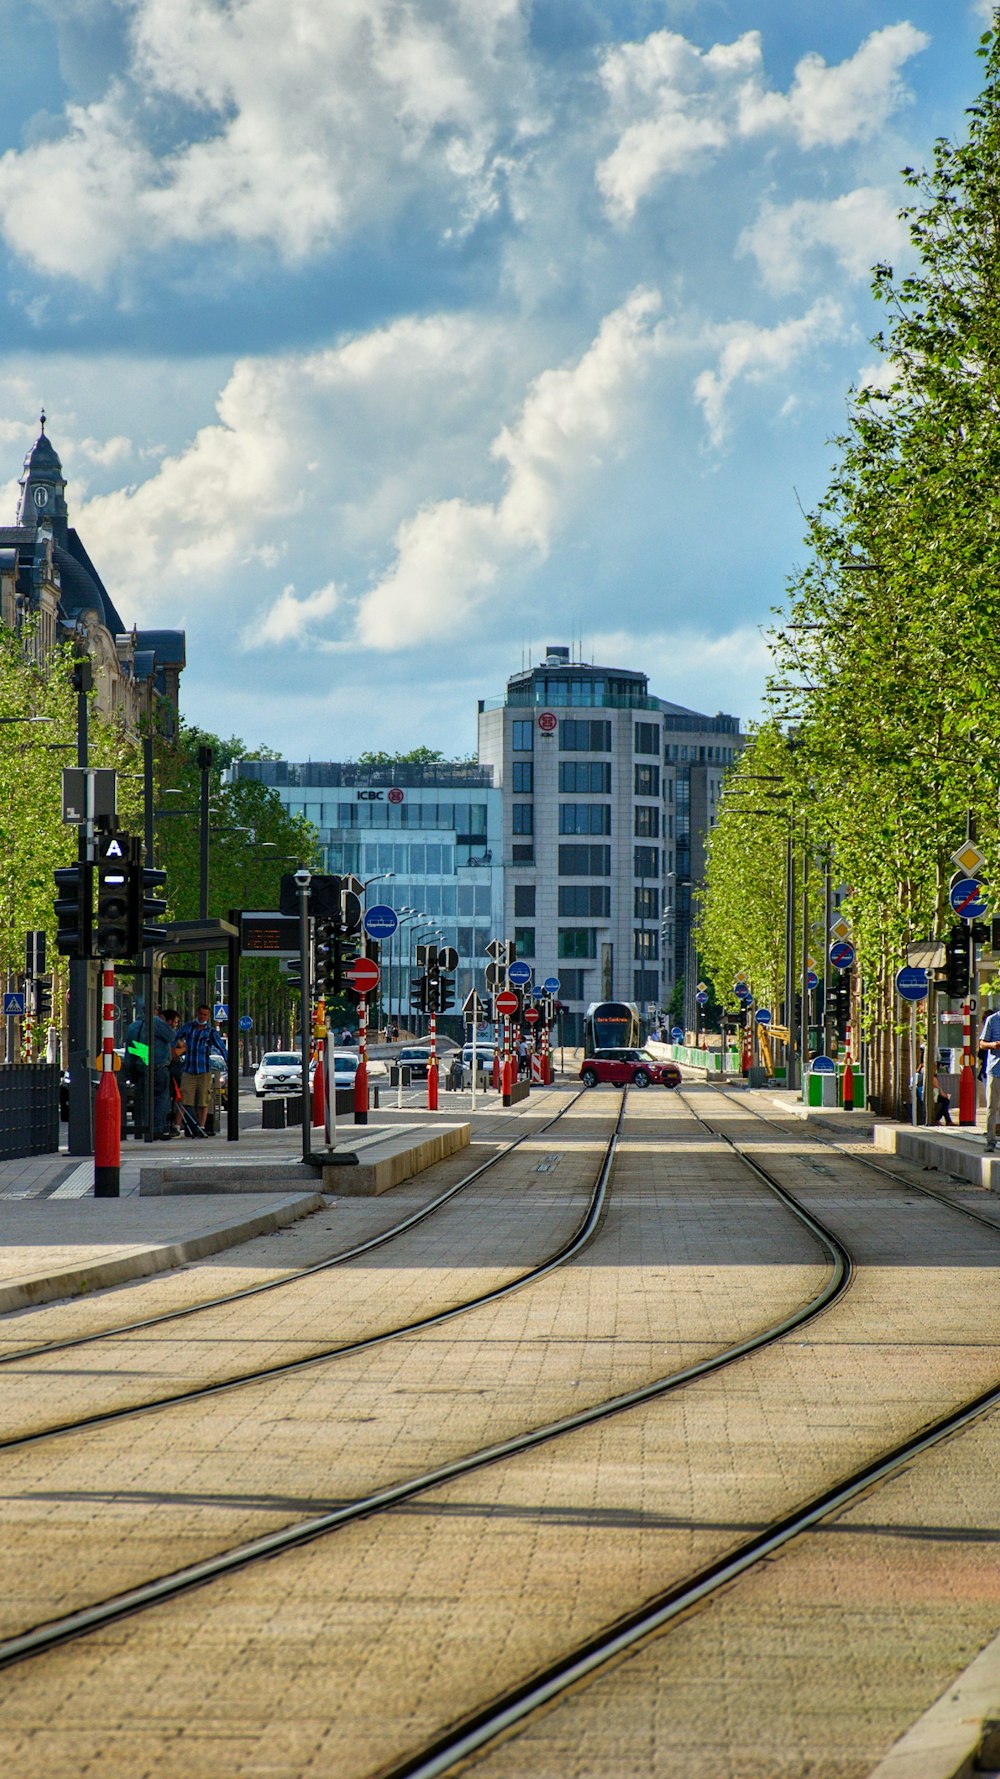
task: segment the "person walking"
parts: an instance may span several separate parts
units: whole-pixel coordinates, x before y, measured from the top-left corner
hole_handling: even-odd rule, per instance
[[[952,1127],[954,1122],[950,1114],[951,1096],[940,1087],[938,1072],[933,1075],[933,1089],[935,1096],[932,1124],[937,1125],[943,1122],[947,1126]],[[941,1057],[938,1063],[938,1069],[943,1073],[945,1069],[945,1058]]]
[[[226,1046],[220,1035],[211,1023],[209,1006],[203,1004],[198,1007],[195,1020],[187,1022],[171,1039],[174,1044],[182,1042],[185,1046],[183,1070],[181,1077],[181,1094],[184,1105],[194,1111],[199,1125],[204,1135],[211,1094],[211,1071],[209,1059],[213,1052],[220,1054],[228,1070],[228,1054]]]
[[[983,1024],[979,1039],[979,1050],[986,1053],[986,1072],[985,1079],[987,1098],[986,1151],[990,1153],[996,1150],[998,1116],[1000,1112],[1000,1011],[995,1010],[988,1014]]]

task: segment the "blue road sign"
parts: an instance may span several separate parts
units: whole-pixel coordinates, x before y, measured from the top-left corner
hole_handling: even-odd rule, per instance
[[[4,992],[3,997],[3,1017],[10,1017],[23,1016],[25,1009],[25,998],[23,992]]]
[[[397,929],[399,924],[397,912],[388,905],[376,904],[365,912],[363,923],[366,933],[375,940],[389,940]]]
[[[808,988],[810,992],[817,988],[819,979],[817,974],[813,971],[808,971],[806,980]]]
[[[833,1059],[825,1055],[816,1055],[810,1063],[810,1072],[822,1074],[834,1074],[836,1070],[836,1065]]]
[[[516,989],[526,986],[530,981],[532,972],[530,966],[522,961],[515,961],[509,965],[507,973],[509,984]]]
[[[766,1027],[772,1022],[772,1014],[770,1010],[766,1008],[759,1008],[755,1011],[754,1018],[756,1024]]]
[[[706,1006],[708,1002],[708,994],[700,990],[696,995],[696,1001],[699,1006],[702,1007]]]
[[[907,965],[898,971],[895,979],[896,993],[905,1000],[914,1002],[923,1001],[927,997],[928,981],[927,970],[920,966],[911,966]]]
[[[542,986],[545,993],[554,995],[558,993],[561,985],[559,977],[549,976],[544,981]]]
[[[962,919],[968,922],[981,919],[987,913],[987,904],[980,882],[971,878],[960,878],[950,887],[949,898],[952,909]]]
[[[753,998],[752,992],[746,987],[742,987],[734,991],[737,999],[745,1006],[752,1004]]]
[[[685,1029],[675,1025],[671,1030],[671,1039],[674,1044],[683,1044],[685,1037]]]
[[[226,1004],[222,1003],[216,1003],[213,1009],[213,1016],[216,1021],[228,1021],[228,1008]]]
[[[832,965],[839,971],[849,970],[854,964],[856,953],[854,946],[849,941],[836,941],[829,947],[829,958]]]
[[[243,1032],[250,1032],[253,1028],[253,1021],[250,1015],[245,1014],[240,1017],[239,1024],[239,1029]]]

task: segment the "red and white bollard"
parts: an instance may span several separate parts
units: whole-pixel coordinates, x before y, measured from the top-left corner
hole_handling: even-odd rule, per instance
[[[329,1141],[326,1116],[326,1051],[328,1038],[319,1036],[316,1046],[316,1064],[313,1076],[311,1122],[313,1128],[322,1128],[327,1141]]]
[[[120,1197],[121,1100],[114,1070],[114,966],[103,969],[102,1054],[102,1071],[95,1104],[94,1197]],[[152,1061],[152,1014],[147,1008],[147,1024],[149,1033],[150,1065]]]
[[[359,998],[358,1015],[359,1026],[358,1037],[359,1059],[354,1081],[354,1120],[356,1124],[366,1124],[368,1119],[367,1034],[367,1009],[365,996],[361,994]]]
[[[958,1116],[959,1126],[974,1126],[976,1122],[976,1076],[972,1066],[971,1047],[971,1006],[966,1000],[963,1004],[963,1039],[962,1062],[959,1079]]]
[[[429,1110],[436,1111],[438,1107],[439,1081],[438,1076],[438,1066],[436,1050],[436,1013],[430,1012],[430,1053],[427,1072],[427,1105]]]

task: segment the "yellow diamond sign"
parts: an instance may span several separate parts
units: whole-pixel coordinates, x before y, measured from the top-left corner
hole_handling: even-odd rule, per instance
[[[969,877],[976,877],[985,863],[985,857],[973,842],[967,840],[951,857]]]
[[[842,941],[850,937],[851,929],[849,924],[841,916],[836,922],[831,925],[830,932],[831,939]]]

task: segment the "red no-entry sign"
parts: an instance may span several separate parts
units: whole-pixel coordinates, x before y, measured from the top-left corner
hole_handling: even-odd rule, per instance
[[[368,994],[376,988],[380,980],[380,970],[378,965],[373,959],[358,958],[350,966],[345,973],[355,991],[360,994]]]
[[[533,1007],[528,1007],[525,1011],[523,1017],[526,1024],[533,1025],[539,1020],[539,1013],[537,1009]]]
[[[518,1009],[518,996],[512,991],[506,990],[500,992],[496,997],[495,1004],[497,1013],[503,1016],[510,1016],[516,1013]]]

